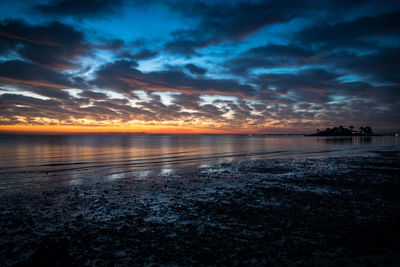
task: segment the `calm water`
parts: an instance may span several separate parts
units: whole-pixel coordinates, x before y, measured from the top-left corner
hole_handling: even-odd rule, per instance
[[[195,168],[206,167],[216,163],[242,159],[296,157],[317,157],[367,155],[368,151],[381,150],[391,150],[400,148],[400,137],[360,137],[338,138],[291,136],[285,137],[215,136],[155,136],[0,136],[0,190],[4,191],[33,186],[46,186],[56,183],[77,184],[95,179],[103,179],[112,180],[129,177],[134,177],[144,179],[152,175],[171,174],[184,167]]]

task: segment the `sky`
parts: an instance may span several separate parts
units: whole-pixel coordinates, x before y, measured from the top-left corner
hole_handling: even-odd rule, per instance
[[[312,133],[316,130],[339,125],[359,127],[368,125],[375,131],[382,132],[400,129],[400,1],[365,0],[201,1],[55,0],[1,0],[0,5],[0,132],[27,133],[106,132],[187,133],[257,133],[264,134],[287,133]]]

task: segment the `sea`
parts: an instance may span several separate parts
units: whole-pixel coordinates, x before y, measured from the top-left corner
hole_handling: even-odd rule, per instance
[[[20,190],[27,191],[45,187],[70,186],[78,186],[83,183],[94,182],[111,182],[121,179],[146,179],[150,177],[172,176],[183,170],[195,171],[221,164],[260,159],[286,158],[291,159],[310,157],[335,157],[368,156],[377,151],[387,151],[400,150],[400,137],[388,136],[358,137],[323,137],[292,135],[284,136],[211,135],[60,135],[50,135],[46,136],[32,135],[1,135],[0,140],[0,196]]]

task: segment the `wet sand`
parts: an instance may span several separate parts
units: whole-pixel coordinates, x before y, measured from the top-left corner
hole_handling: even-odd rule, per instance
[[[371,152],[365,157],[269,159],[235,161],[231,163],[221,163],[198,169],[186,169],[176,173],[142,179],[134,177],[112,181],[96,180],[84,184],[38,189],[16,193],[4,194],[0,197],[0,253],[1,265],[76,265],[150,265],[154,264],[173,265],[288,265],[380,265],[399,266],[400,259],[400,151]]]

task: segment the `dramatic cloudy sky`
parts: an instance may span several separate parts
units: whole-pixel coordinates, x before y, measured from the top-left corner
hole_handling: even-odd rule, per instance
[[[18,0],[4,1],[0,2],[0,131],[116,131],[246,133],[303,133],[338,125],[370,126],[374,129],[384,131],[400,128],[400,5],[398,1],[351,0],[196,1],[61,0],[51,1]]]

